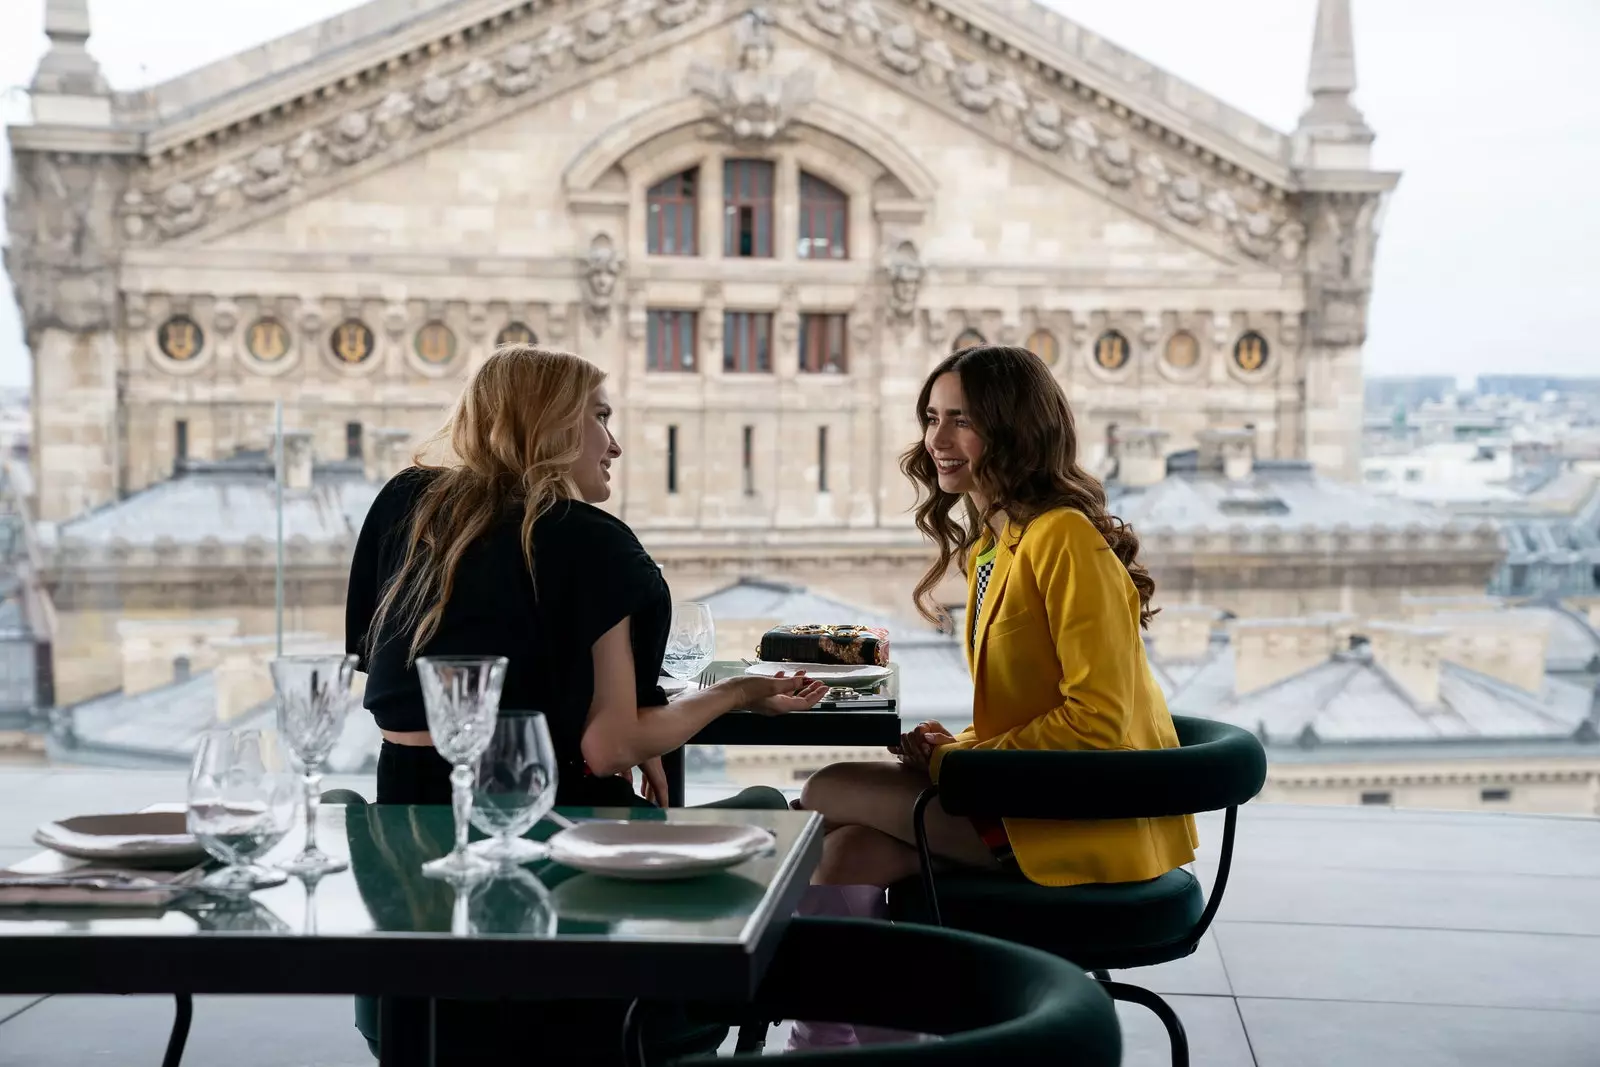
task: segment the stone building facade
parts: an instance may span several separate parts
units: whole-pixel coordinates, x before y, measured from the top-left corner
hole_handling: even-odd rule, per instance
[[[215,614],[214,594],[162,581],[137,589],[89,573],[149,540],[116,536],[72,556],[72,524],[195,468],[266,450],[278,401],[305,465],[346,463],[382,478],[437,426],[466,374],[502,341],[533,339],[591,357],[609,373],[623,450],[613,503],[685,591],[710,590],[749,573],[798,582],[897,614],[926,560],[897,456],[917,436],[913,397],[929,365],[949,349],[983,339],[1028,345],[1051,363],[1075,405],[1087,459],[1108,474],[1114,439],[1132,426],[1159,430],[1162,454],[1191,450],[1206,433],[1242,433],[1260,458],[1303,461],[1333,480],[1355,477],[1361,433],[1361,356],[1379,211],[1399,176],[1370,168],[1371,132],[1350,100],[1355,83],[1348,0],[1320,0],[1306,113],[1293,133],[1275,131],[1029,0],[771,0],[762,7],[706,0],[375,0],[330,20],[149,89],[111,91],[90,55],[87,0],[46,0],[50,48],[31,87],[34,123],[12,128],[6,265],[20,300],[33,366],[34,516],[61,551],[52,575],[66,611],[98,612],[97,635],[120,613]],[[196,568],[238,556],[251,619],[267,607],[263,547],[195,537]]]

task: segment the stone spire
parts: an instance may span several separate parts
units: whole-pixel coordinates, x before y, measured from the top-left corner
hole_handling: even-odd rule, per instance
[[[1294,135],[1295,165],[1323,169],[1366,169],[1370,163],[1370,146],[1375,136],[1351,98],[1357,84],[1350,0],[1318,0],[1314,37],[1308,81],[1310,105],[1302,115]]]
[[[44,28],[51,45],[40,62],[30,87],[35,121],[44,124],[85,125],[107,125],[110,120],[110,91],[97,62],[85,48],[91,29],[87,0],[45,0]]]

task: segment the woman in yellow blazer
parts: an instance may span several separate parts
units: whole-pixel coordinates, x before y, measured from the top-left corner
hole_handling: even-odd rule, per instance
[[[904,737],[898,749],[900,764],[834,764],[807,780],[800,806],[823,813],[831,827],[815,882],[844,892],[832,909],[865,916],[881,911],[884,887],[919,870],[912,827],[912,805],[952,748],[1144,750],[1178,746],[1173,723],[1146,660],[1140,629],[1148,624],[1153,581],[1137,560],[1138,541],[1132,530],[1107,512],[1103,486],[1079,466],[1072,416],[1061,388],[1042,361],[1024,349],[981,345],[953,354],[932,370],[917,403],[924,439],[903,456],[902,468],[920,489],[917,524],[936,544],[940,555],[915,590],[919,610],[932,621],[942,620],[930,594],[954,560],[966,571],[969,591],[962,636],[974,684],[973,725],[954,737],[939,723],[925,723]],[[1193,860],[1196,834],[1190,817],[1069,822],[1013,819],[991,825],[951,816],[935,803],[926,814],[931,848],[948,861],[986,869],[1012,864],[1034,882],[1055,886],[1150,879]]]

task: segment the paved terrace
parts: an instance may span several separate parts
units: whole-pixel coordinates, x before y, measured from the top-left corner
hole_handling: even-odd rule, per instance
[[[1189,1029],[1196,1067],[1589,1067],[1600,1062],[1600,820],[1503,814],[1409,812],[1380,809],[1251,806],[1242,814],[1239,857],[1218,925],[1195,956],[1178,964],[1134,973],[1135,979],[1169,996]],[[342,998],[212,998],[199,998],[186,1064],[245,1067],[369,1067],[373,1062],[352,1026],[349,1001]],[[12,1067],[158,1063],[171,1016],[170,999],[105,997],[0,997],[0,1062]],[[124,810],[183,797],[183,776],[168,773],[0,769],[0,865],[33,853],[30,834],[41,821],[86,812]],[[1128,1067],[1156,1067],[1167,1062],[1160,1028],[1138,1008],[1123,1010]],[[1205,818],[1201,874],[1212,877],[1221,819]],[[712,799],[715,789],[692,785],[690,801]],[[370,791],[370,781],[336,783]]]

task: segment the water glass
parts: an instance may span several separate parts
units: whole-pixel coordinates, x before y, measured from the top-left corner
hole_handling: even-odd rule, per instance
[[[283,873],[265,870],[254,863],[287,835],[293,823],[299,784],[279,735],[275,730],[218,728],[208,732],[201,740],[193,761],[188,784],[187,828],[210,855],[228,865],[204,879],[200,887],[228,894],[241,894],[287,881]]]
[[[472,846],[473,851],[503,870],[549,855],[546,845],[522,838],[553,808],[556,795],[558,768],[546,718],[539,712],[500,711],[489,745],[478,761],[471,817],[472,824],[491,838]]]
[[[709,605],[695,602],[680,602],[673,605],[672,619],[663,666],[666,673],[675,678],[687,682],[698,678],[714,659],[716,646],[715,629]]]
[[[278,729],[302,766],[306,836],[304,850],[283,865],[283,869],[294,875],[320,875],[345,869],[348,864],[321,851],[316,844],[316,825],[320,794],[321,769],[340,738],[352,700],[351,687],[358,659],[347,655],[305,655],[276,658],[270,665],[276,697]]]
[[[468,850],[467,845],[473,802],[474,767],[493,739],[500,697],[508,664],[506,657],[424,657],[417,660],[429,729],[436,751],[453,766],[451,776],[456,845],[448,855],[423,865],[425,876],[457,881],[478,879],[493,869],[490,863]]]

